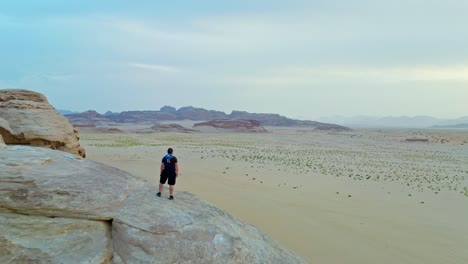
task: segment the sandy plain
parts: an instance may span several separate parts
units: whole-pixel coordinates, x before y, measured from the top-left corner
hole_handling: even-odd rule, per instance
[[[468,130],[413,130],[371,129],[342,133],[315,132],[298,128],[267,128],[272,132],[259,134],[223,133],[207,133],[99,134],[80,131],[82,145],[86,148],[89,159],[125,170],[152,183],[158,183],[160,161],[168,147],[173,147],[180,164],[180,176],[177,183],[175,196],[177,201],[177,191],[188,191],[231,213],[235,216],[255,226],[310,263],[431,263],[460,264],[468,262]],[[405,138],[429,138],[432,142],[406,142]],[[132,131],[136,127],[122,126],[123,131]]]

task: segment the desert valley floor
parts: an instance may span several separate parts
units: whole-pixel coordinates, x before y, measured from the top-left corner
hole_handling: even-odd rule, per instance
[[[177,203],[177,192],[186,191],[193,193],[239,218],[257,227],[276,240],[311,263],[468,263],[468,130],[420,130],[370,129],[339,133],[319,132],[298,128],[267,128],[271,133],[123,133],[115,134],[91,133],[80,129],[81,143],[86,148],[89,159],[122,169],[155,184],[159,180],[159,162],[169,146],[179,160],[181,174],[177,182],[175,195]],[[413,138],[427,138],[429,142],[408,142]],[[118,127],[129,132],[132,127]],[[162,196],[169,196],[166,189]]]

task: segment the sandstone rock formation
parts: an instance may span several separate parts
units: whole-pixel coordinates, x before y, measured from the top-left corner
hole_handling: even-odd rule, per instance
[[[241,222],[225,212],[203,201],[188,193],[177,193],[177,199],[175,203],[166,199],[154,198],[154,191],[156,186],[147,186],[130,193],[129,195],[117,212],[112,225],[112,233],[115,255],[125,263],[301,263],[300,259],[296,257],[250,225]]]
[[[174,201],[154,196],[157,187],[117,169],[83,159],[71,154],[50,149],[27,146],[6,146],[0,150],[0,263],[109,263],[157,263],[303,263],[303,261],[267,237],[255,228],[236,219],[227,213],[187,193],[178,192]]]
[[[41,216],[29,216],[17,214],[4,213],[0,213],[0,263],[108,263],[111,259],[113,253],[110,234],[110,223],[101,221],[92,221],[80,219],[58,218],[52,218]]]
[[[85,158],[85,151],[78,142],[79,138],[77,131],[73,128],[66,118],[61,115],[51,106],[43,95],[36,92],[25,90],[10,89],[8,90],[0,90],[0,134],[6,144],[17,144],[47,147],[64,151],[79,155]]]
[[[130,190],[144,185],[144,182],[118,169],[81,159],[77,156],[68,153],[24,146],[8,146],[0,151],[0,183],[0,212],[13,212],[30,215],[55,216],[74,218],[83,218],[99,220],[109,220],[113,218],[113,214],[128,194]]]
[[[238,119],[240,120],[212,120],[207,122],[203,122],[194,124],[194,127],[201,128],[213,128],[217,131],[240,132],[268,132],[265,128],[261,126],[259,121],[253,120],[244,120]],[[211,130],[207,130],[208,133]]]

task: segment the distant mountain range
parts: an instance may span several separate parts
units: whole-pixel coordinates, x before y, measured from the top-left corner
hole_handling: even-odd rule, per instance
[[[354,116],[350,117],[338,116],[334,116],[330,117],[324,117],[319,119],[320,121],[333,123],[345,126],[356,127],[390,127],[413,128],[443,127],[460,128],[464,127],[452,127],[458,125],[468,124],[468,116],[461,117],[456,119],[444,119],[436,118],[429,116],[389,116],[385,117],[365,116]]]
[[[254,120],[259,121],[262,126],[308,127],[320,130],[347,131],[351,130],[350,128],[343,126],[327,123],[323,123],[315,121],[291,119],[277,114],[251,113],[243,111],[232,111],[231,115],[221,111],[211,110],[207,110],[203,108],[197,108],[192,106],[188,106],[177,109],[171,106],[164,106],[158,111],[126,111],[118,113],[114,113],[109,111],[103,115],[92,110],[81,113],[77,113],[65,114],[72,124],[91,124],[104,125],[112,123],[152,124],[164,121],[188,120],[197,121],[224,120]],[[69,113],[65,110],[59,110],[63,113]]]
[[[448,125],[436,125],[432,127],[436,128],[467,128],[468,130],[468,123],[463,123],[465,124]]]

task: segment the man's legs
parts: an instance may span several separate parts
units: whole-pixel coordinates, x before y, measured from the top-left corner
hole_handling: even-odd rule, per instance
[[[158,197],[161,197],[161,194],[163,190],[164,185],[167,179],[167,176],[165,175],[161,175],[160,177],[159,188],[159,192],[157,194]]]
[[[172,200],[174,199],[173,194],[176,182],[176,175],[172,175],[174,176],[169,177],[168,182],[169,186],[169,190],[170,194],[169,199]]]

